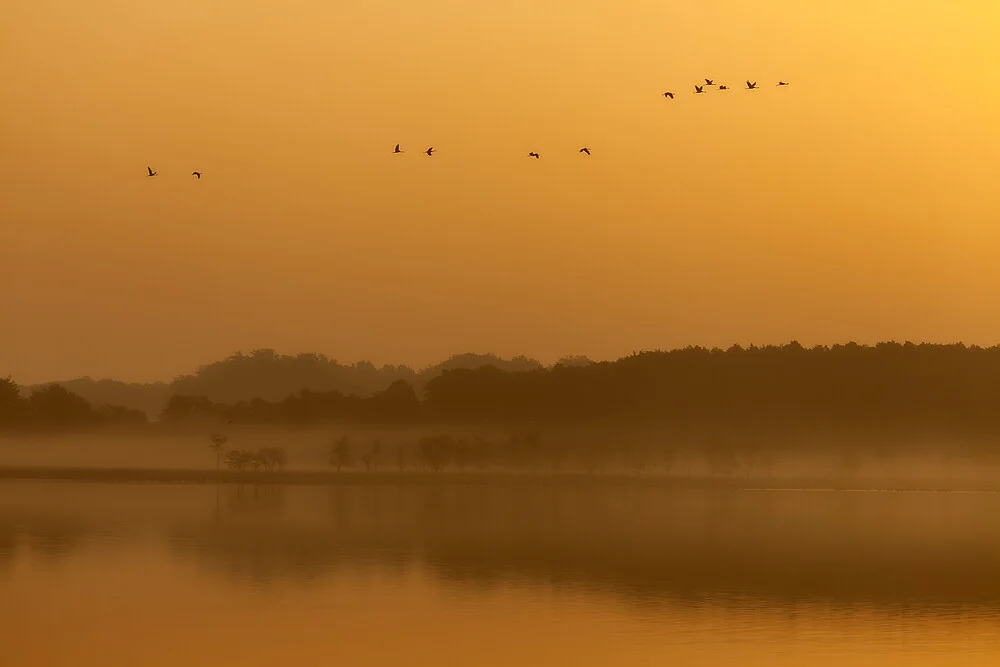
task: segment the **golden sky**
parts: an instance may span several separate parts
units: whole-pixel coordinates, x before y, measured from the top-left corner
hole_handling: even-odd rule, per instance
[[[502,2],[370,0],[365,2],[230,0],[5,0],[0,25],[0,370],[28,383],[84,375],[139,380],[164,379],[242,348],[324,352],[338,359],[423,365],[462,351],[525,353],[550,362],[567,353],[614,358],[640,348],[785,342],[824,343],[883,339],[1000,343],[1000,41],[1000,4],[990,0],[757,0],[506,0]],[[734,87],[695,97],[692,85],[706,76]],[[759,92],[741,89],[747,77],[760,81]],[[390,155],[398,141],[408,153]]]

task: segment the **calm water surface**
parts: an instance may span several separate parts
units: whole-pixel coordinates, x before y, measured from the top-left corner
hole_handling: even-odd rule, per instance
[[[674,491],[651,488],[453,486],[431,487],[244,488],[173,485],[113,485],[20,482],[0,484],[0,665],[34,666],[283,665],[702,665],[1000,665],[1000,495],[970,494]]]

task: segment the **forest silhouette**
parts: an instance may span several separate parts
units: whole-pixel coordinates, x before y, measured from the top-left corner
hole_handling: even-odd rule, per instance
[[[494,357],[457,357],[417,375],[405,367],[342,366],[319,355],[280,356],[269,350],[230,357],[172,382],[165,407],[152,421],[136,407],[96,405],[57,383],[22,393],[12,379],[0,380],[0,431],[91,431],[111,428],[202,432],[227,423],[240,426],[309,427],[336,425],[366,427],[448,425],[517,430],[602,426],[665,429],[680,435],[709,437],[732,433],[779,437],[786,434],[894,436],[925,435],[980,438],[1000,435],[1000,347],[899,343],[805,348],[794,342],[783,346],[680,349],[637,353],[613,362],[593,363],[579,357],[547,367],[524,357],[505,362]],[[354,391],[326,387],[335,386],[354,386]]]
[[[491,354],[460,354],[418,371],[404,365],[385,365],[380,368],[365,360],[352,364],[342,364],[321,354],[282,355],[271,349],[258,349],[246,354],[236,353],[224,359],[200,366],[194,373],[180,375],[171,382],[127,383],[108,379],[96,380],[86,377],[55,383],[81,396],[94,405],[118,405],[144,411],[152,417],[158,416],[172,395],[204,396],[215,402],[249,401],[258,398],[270,401],[279,401],[304,389],[316,392],[337,391],[344,394],[365,397],[386,389],[396,380],[404,380],[421,393],[429,380],[446,370],[462,368],[477,368],[488,365],[511,372],[540,369],[543,365],[536,360],[521,356],[506,360]],[[566,364],[590,363],[585,357],[568,357],[560,362]],[[26,395],[54,383],[25,387]]]

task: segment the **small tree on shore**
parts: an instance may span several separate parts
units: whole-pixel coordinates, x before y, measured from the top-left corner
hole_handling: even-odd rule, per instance
[[[244,450],[229,450],[226,455],[227,466],[231,469],[240,473],[245,472],[246,468],[254,463],[255,454]]]
[[[335,466],[339,473],[342,467],[349,467],[353,462],[353,454],[351,445],[347,436],[342,436],[335,442],[331,448],[329,461],[331,466]]]
[[[259,450],[258,454],[265,469],[269,472],[280,471],[287,465],[288,458],[285,449],[281,447],[267,447]]]
[[[217,456],[217,474],[220,472],[222,455],[229,438],[222,434],[214,433],[209,436],[210,443],[209,448],[215,452]]]

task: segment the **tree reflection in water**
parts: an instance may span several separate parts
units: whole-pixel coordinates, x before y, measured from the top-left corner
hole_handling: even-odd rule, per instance
[[[172,492],[195,502],[179,507],[179,499],[134,517],[116,516],[114,508],[140,505],[160,491],[148,486],[119,485],[112,491],[121,502],[105,502],[102,510],[87,511],[87,486],[77,490],[74,506],[50,504],[44,512],[13,504],[9,493],[0,499],[0,564],[25,544],[33,558],[55,567],[65,554],[102,535],[114,534],[123,545],[152,531],[176,557],[197,563],[223,578],[310,581],[347,569],[367,568],[397,573],[414,566],[462,586],[490,586],[515,581],[573,589],[598,590],[637,601],[725,599],[795,603],[814,599],[833,604],[912,605],[982,604],[1000,609],[1000,581],[993,575],[1000,556],[1000,526],[993,520],[1000,509],[1000,496],[988,494],[780,493],[675,490],[643,486],[592,487],[455,485],[376,485],[324,487],[224,486],[221,512],[215,513],[214,490],[195,486]]]

